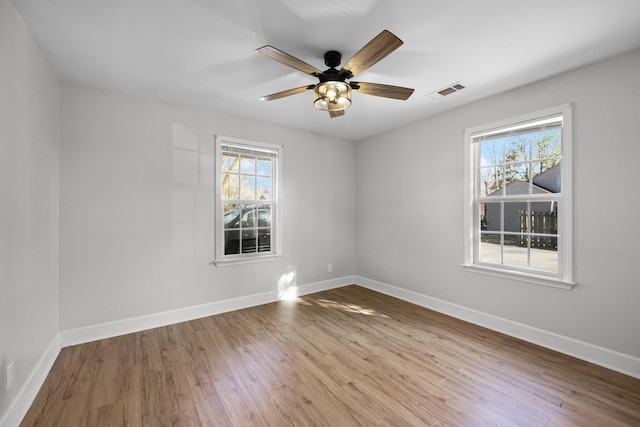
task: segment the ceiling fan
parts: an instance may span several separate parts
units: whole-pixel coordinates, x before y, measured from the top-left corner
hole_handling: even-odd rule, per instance
[[[334,118],[344,115],[345,109],[351,105],[352,90],[369,95],[402,100],[408,99],[415,89],[376,83],[357,82],[349,80],[381,60],[402,45],[403,41],[386,29],[374,38],[345,63],[341,69],[336,69],[341,61],[341,53],[333,50],[326,52],[324,56],[325,65],[330,68],[323,71],[272,46],[268,45],[255,49],[257,53],[270,58],[295,69],[318,78],[319,84],[303,86],[264,96],[259,99],[269,101],[312,90],[314,95],[314,106],[318,109],[329,112],[330,117]]]

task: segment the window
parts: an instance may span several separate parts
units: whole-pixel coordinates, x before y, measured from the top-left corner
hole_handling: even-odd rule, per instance
[[[567,104],[503,121],[465,130],[465,149],[467,182],[465,265],[469,270],[569,289],[572,287],[572,259],[571,106]]]
[[[280,252],[278,199],[282,153],[282,146],[221,136],[216,136],[216,265],[234,264],[279,258]]]

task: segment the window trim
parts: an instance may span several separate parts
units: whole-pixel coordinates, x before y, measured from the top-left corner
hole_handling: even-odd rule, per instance
[[[226,266],[269,261],[277,260],[282,258],[282,214],[281,209],[283,146],[275,144],[219,135],[215,135],[215,205],[215,258],[213,262],[216,266]],[[233,146],[243,150],[275,153],[274,157],[275,161],[272,169],[273,177],[273,194],[271,202],[272,230],[271,251],[229,255],[224,255],[224,204],[221,185],[222,173],[220,161],[222,157],[222,146]]]
[[[465,199],[464,212],[464,258],[463,267],[467,271],[569,290],[574,286],[573,275],[573,165],[572,147],[573,143],[572,132],[572,105],[568,103],[477,126],[467,128],[464,132],[464,178],[465,188],[464,195]],[[471,141],[474,135],[505,127],[513,126],[562,113],[563,118],[562,133],[562,165],[561,172],[562,192],[560,197],[563,203],[562,217],[558,224],[559,267],[560,271],[558,275],[551,275],[539,274],[495,266],[482,265],[474,263],[474,256],[477,246],[476,220],[479,216],[479,203],[476,198],[477,191],[479,184],[479,175],[476,170],[479,153],[479,147]]]

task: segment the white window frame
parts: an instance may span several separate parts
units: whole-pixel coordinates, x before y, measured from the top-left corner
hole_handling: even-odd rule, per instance
[[[490,123],[465,129],[464,136],[465,175],[464,238],[464,267],[467,271],[570,290],[575,284],[573,280],[573,233],[572,134],[572,107],[570,103],[553,107]],[[489,133],[493,130],[514,127],[558,114],[562,115],[563,121],[561,133],[562,141],[561,193],[554,194],[562,203],[563,207],[558,216],[558,246],[559,270],[558,274],[532,270],[516,269],[494,264],[484,264],[478,261],[478,254],[480,238],[480,204],[479,200],[480,178],[480,145],[473,142],[474,136]]]
[[[215,221],[216,227],[215,258],[214,262],[216,266],[225,266],[276,260],[282,258],[282,241],[281,234],[282,226],[281,221],[282,215],[280,205],[281,195],[283,146],[274,144],[220,135],[215,135],[215,168],[216,198]],[[260,252],[225,255],[224,205],[234,201],[222,199],[222,166],[221,162],[223,146],[234,147],[240,151],[260,153],[269,153],[273,160],[272,165],[272,176],[273,180],[272,193],[272,198],[269,203],[271,207],[271,241],[270,252]],[[265,201],[253,201],[262,205]],[[250,204],[252,201],[242,201]]]

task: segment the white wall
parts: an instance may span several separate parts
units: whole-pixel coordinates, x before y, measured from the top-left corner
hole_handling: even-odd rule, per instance
[[[60,326],[63,331],[276,290],[280,277],[293,273],[297,286],[353,275],[355,263],[355,143],[316,135],[220,114],[150,102],[110,92],[64,83],[62,87],[60,226]],[[213,266],[214,234],[213,142],[215,134],[283,144],[284,256],[282,260],[248,265],[219,267]],[[326,272],[329,262],[335,267],[333,273]],[[194,148],[190,153],[175,146]],[[178,125],[177,135],[174,139],[174,124]]]
[[[640,52],[634,52],[478,102],[357,143],[357,275],[390,285],[636,357],[640,357],[640,279],[638,214],[640,210],[638,182],[640,89]],[[463,270],[463,130],[466,128],[569,102],[574,103],[574,180],[575,288],[569,291],[480,275]]]
[[[20,390],[26,387],[43,354],[47,353],[58,332],[58,175],[59,165],[59,84],[57,76],[41,54],[11,2],[7,0],[0,0],[0,327],[0,426],[11,408],[15,406]],[[6,364],[14,362],[14,380],[9,390],[5,389]]]
[[[0,426],[11,410],[14,422],[26,408],[15,409],[17,395],[28,406],[50,361],[57,353],[58,332],[276,290],[281,276],[293,277],[298,286],[356,274],[406,290],[640,358],[640,292],[637,214],[640,210],[636,177],[640,143],[636,126],[640,104],[640,52],[636,52],[506,93],[367,140],[358,144],[219,114],[161,104],[68,83],[62,85],[38,49],[9,0],[0,0],[0,319],[0,380],[4,380],[5,366],[14,360],[15,382],[8,391],[0,387]],[[463,128],[567,102],[574,102],[575,264],[577,287],[568,291],[466,273],[460,265],[463,260]],[[284,259],[275,262],[216,268],[213,264],[213,198],[210,153],[215,133],[284,144]],[[174,129],[195,135],[196,139],[174,137]],[[175,146],[195,143],[193,152],[181,151]],[[327,273],[328,263],[334,264],[334,273]]]

